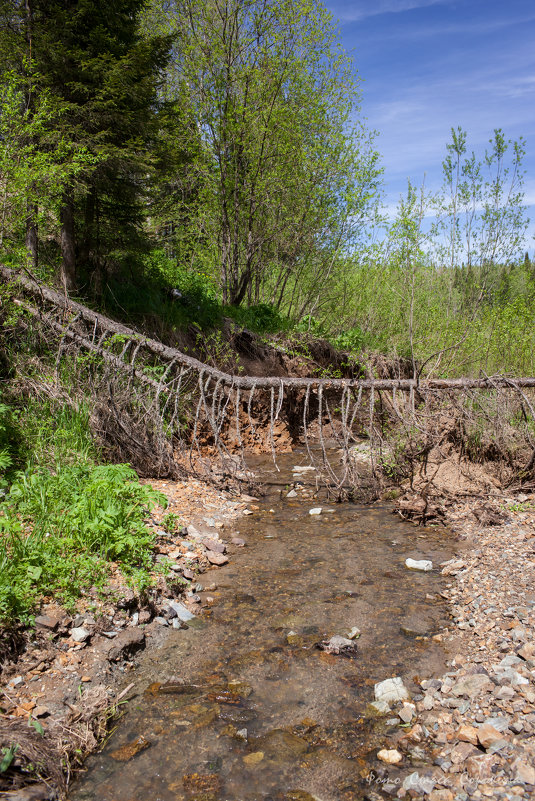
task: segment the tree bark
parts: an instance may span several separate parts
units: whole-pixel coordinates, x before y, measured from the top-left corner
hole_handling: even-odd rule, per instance
[[[28,215],[26,221],[26,233],[25,242],[28,253],[30,257],[31,268],[34,272],[37,270],[39,258],[38,231],[37,220],[37,206],[31,203],[28,207]]]
[[[72,190],[69,190],[64,193],[63,204],[61,212],[61,251],[62,255],[61,276],[61,280],[66,294],[76,290],[76,265],[75,244],[74,221],[74,203]]]

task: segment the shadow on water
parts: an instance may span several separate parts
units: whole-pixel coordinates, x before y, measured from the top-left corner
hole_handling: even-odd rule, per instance
[[[374,682],[400,675],[411,690],[417,676],[443,673],[445,654],[431,636],[445,624],[445,609],[436,597],[443,584],[437,572],[423,574],[404,568],[406,557],[425,557],[437,564],[451,556],[451,543],[445,530],[421,529],[397,521],[387,503],[365,507],[352,504],[334,505],[312,497],[313,487],[298,488],[295,499],[281,497],[280,486],[269,487],[257,513],[237,525],[248,546],[233,555],[229,564],[205,575],[218,586],[211,609],[187,630],[171,631],[163,648],[146,654],[134,675],[138,694],[103,752],[89,759],[87,773],[70,794],[72,801],[287,801],[341,801],[364,798],[367,759],[390,723],[368,717],[365,709],[373,697]],[[361,630],[356,658],[329,655],[315,647],[318,642],[335,634],[346,636],[354,625]],[[197,685],[187,693],[157,692],[154,684],[176,680]],[[304,458],[294,454],[282,460],[275,482],[292,481],[291,467]],[[266,475],[271,469],[265,459],[256,466]],[[309,516],[309,508],[322,505],[322,515]]]

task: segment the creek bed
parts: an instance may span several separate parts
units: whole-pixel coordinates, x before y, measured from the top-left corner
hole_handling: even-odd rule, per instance
[[[232,555],[231,562],[200,577],[203,584],[217,583],[217,590],[200,594],[214,598],[211,608],[186,630],[170,630],[164,647],[145,653],[133,675],[137,694],[104,750],[89,759],[86,774],[71,791],[71,801],[307,801],[351,801],[365,797],[364,778],[385,728],[396,723],[371,718],[366,711],[376,682],[400,675],[409,689],[416,693],[415,679],[443,673],[446,653],[431,637],[446,625],[445,608],[438,595],[444,583],[437,570],[425,574],[405,568],[406,557],[431,559],[434,566],[451,557],[453,544],[446,530],[416,528],[393,517],[390,505],[331,504],[324,498],[311,498],[310,473],[303,473],[296,497],[286,498],[279,484],[297,480],[291,469],[305,458],[295,453],[280,460],[281,472],[275,474],[266,459],[257,461],[258,473],[274,478],[256,512],[236,525],[248,545]],[[361,630],[354,659],[328,654],[315,646],[337,633],[346,637],[354,626]],[[194,685],[188,692],[156,692],[153,684],[178,681]],[[309,515],[310,508],[322,506],[321,515]]]

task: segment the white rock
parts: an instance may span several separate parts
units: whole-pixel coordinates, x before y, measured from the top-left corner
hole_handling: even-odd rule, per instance
[[[352,627],[350,632],[348,636],[348,638],[352,640],[357,638],[360,637],[361,633],[360,629],[357,627]]]
[[[286,497],[289,498],[293,498],[297,497],[297,492],[293,489],[288,492]]]
[[[315,471],[316,468],[313,466],[307,465],[309,466],[295,466],[292,468],[292,472],[298,472]]]
[[[318,508],[313,508],[309,510],[309,515],[320,515],[322,512],[322,507],[316,507]]]
[[[394,702],[409,700],[409,695],[407,690],[403,683],[401,677],[394,677],[375,684],[374,691],[376,701],[384,701],[387,703],[396,703]]]
[[[382,761],[388,764],[398,764],[402,760],[402,756],[400,752],[395,749],[390,750],[382,749],[377,754],[377,758]]]
[[[414,560],[408,557],[405,562],[406,567],[410,569],[428,572],[432,570],[433,568],[432,562],[428,560]]]

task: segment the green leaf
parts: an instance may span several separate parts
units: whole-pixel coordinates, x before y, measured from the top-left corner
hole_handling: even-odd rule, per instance
[[[44,736],[44,729],[42,725],[39,721],[35,719],[30,716],[29,718],[28,725],[34,728],[37,733],[42,736]]]
[[[0,773],[7,771],[14,759],[17,751],[19,747],[18,745],[13,745],[8,748],[2,748],[3,756],[2,760],[0,763]]]

